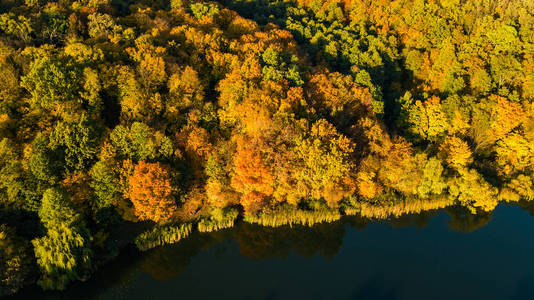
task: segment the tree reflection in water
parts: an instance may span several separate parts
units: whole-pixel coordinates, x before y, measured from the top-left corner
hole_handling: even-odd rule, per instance
[[[472,232],[478,229],[487,225],[490,221],[493,215],[493,212],[482,212],[475,214],[470,213],[467,209],[460,207],[451,207],[445,209],[446,213],[450,216],[450,221],[448,221],[448,225],[451,230],[462,232]]]
[[[187,238],[176,244],[157,248],[144,252],[139,252],[132,247],[125,249],[116,260],[101,268],[89,282],[72,284],[66,291],[59,293],[46,293],[44,298],[65,299],[98,298],[101,293],[114,288],[118,291],[132,280],[141,274],[146,273],[158,280],[169,280],[182,273],[191,262],[193,258],[202,251],[215,247],[217,251],[223,252],[237,243],[240,254],[246,257],[258,260],[272,258],[286,258],[292,254],[306,258],[311,258],[317,255],[330,259],[341,249],[347,228],[353,228],[357,230],[365,230],[370,223],[377,222],[385,223],[394,228],[411,228],[422,229],[428,226],[430,221],[441,213],[446,213],[449,217],[448,226],[452,231],[471,232],[488,224],[492,217],[492,213],[474,215],[459,207],[450,207],[443,210],[427,211],[419,214],[403,216],[382,221],[365,219],[357,216],[347,216],[336,222],[319,224],[309,227],[299,225],[275,227],[266,227],[240,221],[234,227],[216,232],[206,233],[194,232]],[[36,295],[43,299],[41,290],[28,289],[17,296],[24,298],[32,298]],[[534,206],[523,203],[524,208],[528,210],[533,214]],[[365,290],[353,292],[360,296],[365,295]],[[387,294],[392,291],[383,291]]]

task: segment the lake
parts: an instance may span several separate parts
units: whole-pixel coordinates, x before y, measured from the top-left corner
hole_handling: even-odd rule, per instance
[[[473,216],[458,208],[452,208],[384,221],[363,220],[357,217],[346,217],[337,222],[317,225],[310,228],[298,226],[277,228],[268,228],[241,222],[233,228],[213,233],[195,233],[177,244],[158,248],[142,253],[129,247],[115,260],[99,269],[88,282],[72,284],[65,292],[42,292],[36,289],[24,290],[14,298],[25,299],[138,299],[534,299],[534,219],[528,209],[501,203],[493,213]]]

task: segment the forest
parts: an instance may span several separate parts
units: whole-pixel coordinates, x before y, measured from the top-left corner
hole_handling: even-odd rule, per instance
[[[135,244],[141,251],[182,240],[194,231],[207,232],[232,227],[236,221],[271,227],[331,222],[349,214],[375,220],[449,207],[465,210],[466,216],[489,213],[501,202],[534,201],[534,2],[530,0],[238,0],[207,1],[179,0],[4,0],[0,2],[0,296],[12,294],[26,286],[37,284],[45,290],[64,290],[71,282],[87,280],[100,266],[118,256],[124,245]]]

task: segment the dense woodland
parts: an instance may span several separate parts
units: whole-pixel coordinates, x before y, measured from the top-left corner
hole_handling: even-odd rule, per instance
[[[64,289],[70,282],[88,279],[98,266],[118,255],[122,246],[134,242],[140,250],[178,241],[194,231],[212,231],[233,226],[237,219],[272,227],[289,224],[310,225],[352,215],[377,219],[451,206],[467,210],[467,215],[492,211],[500,201],[534,201],[534,2],[530,0],[226,0],[217,2],[178,0],[2,0],[0,10],[0,296],[16,292],[21,287],[37,283],[44,289]],[[116,232],[126,226],[142,228],[134,238]]]

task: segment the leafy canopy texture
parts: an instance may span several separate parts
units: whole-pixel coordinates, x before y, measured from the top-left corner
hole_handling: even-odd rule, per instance
[[[307,225],[338,220],[343,214],[378,219],[448,207],[454,229],[471,230],[481,225],[501,200],[529,207],[534,195],[534,21],[532,1],[468,0],[231,0],[211,1],[189,0],[150,1],[96,0],[8,0],[0,2],[0,295],[13,293],[25,285],[37,283],[46,289],[64,289],[73,281],[87,279],[95,269],[118,254],[122,245],[135,244],[142,250],[180,241],[196,230],[204,232],[232,227],[237,220],[269,226]],[[149,226],[135,237],[122,233]]]
[[[171,185],[170,171],[168,167],[160,163],[148,163],[141,161],[135,166],[133,173],[128,179],[129,187],[128,195],[134,206],[136,216],[141,220],[151,220],[157,222],[163,222],[169,220],[173,215],[176,209],[176,204],[172,194],[173,189]]]

